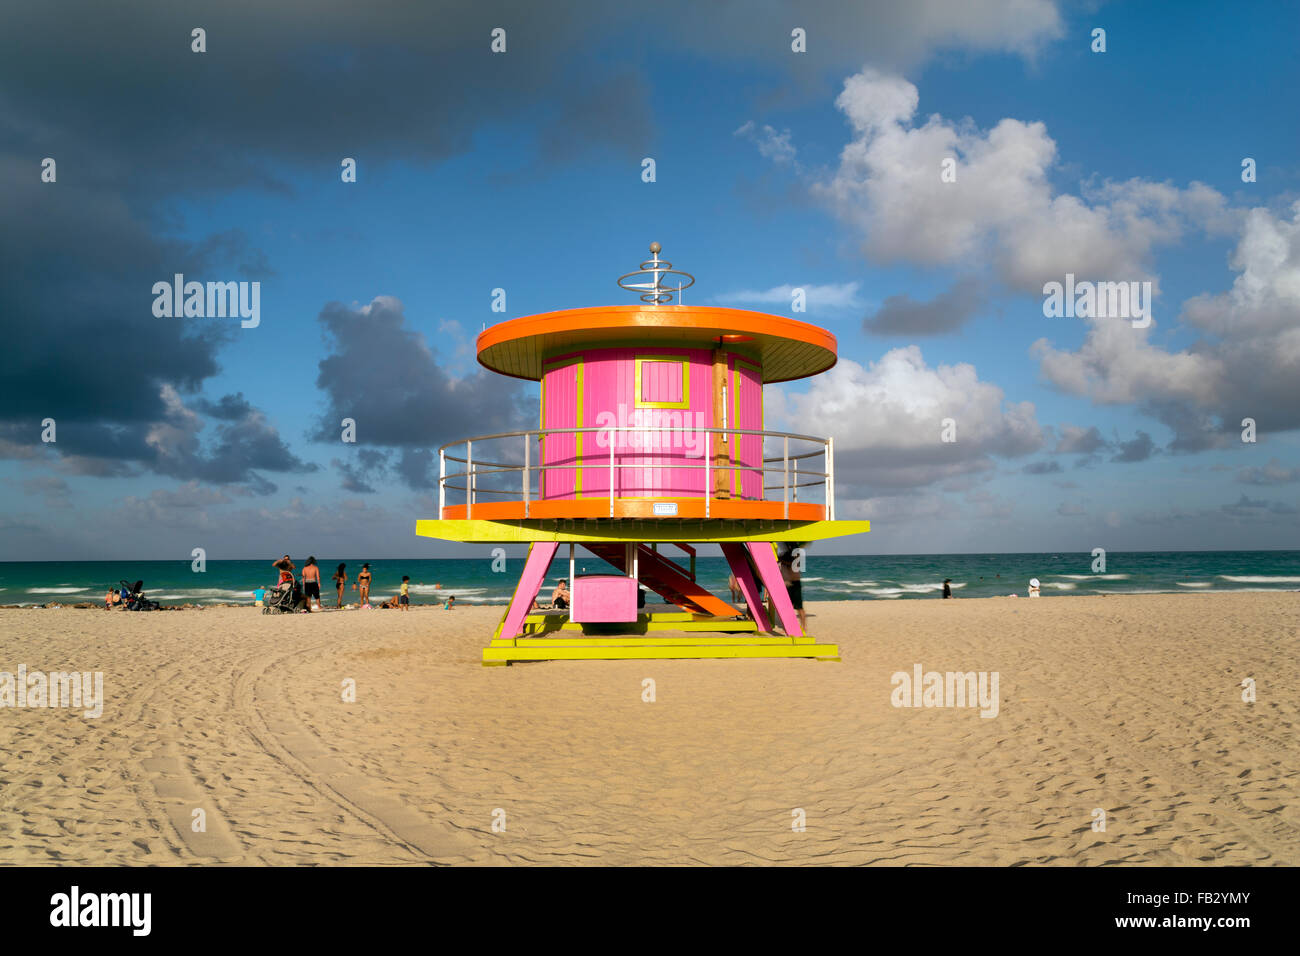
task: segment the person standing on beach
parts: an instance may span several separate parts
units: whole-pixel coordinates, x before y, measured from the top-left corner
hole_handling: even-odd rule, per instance
[[[345,572],[346,564],[340,563],[335,574],[332,579],[337,591],[337,608],[341,609],[343,606],[343,595],[347,577]]]
[[[302,575],[305,601],[308,611],[312,611],[312,599],[315,598],[316,610],[320,610],[320,571],[314,556],[309,556],[304,566]]]
[[[945,579],[943,583],[943,590],[942,597],[945,599],[949,599],[953,597],[951,587],[950,588],[951,579]]]
[[[802,594],[801,574],[794,566],[794,551],[799,550],[799,546],[791,546],[782,549],[778,557],[778,564],[782,579],[785,584],[793,607],[797,612],[801,630],[806,634],[807,630],[806,619],[806,613],[803,607]],[[774,622],[777,620],[774,604],[769,593],[768,598],[770,620]]]
[[[409,584],[410,580],[409,576],[403,576],[400,591],[400,600],[399,602],[401,611],[409,611]]]
[[[359,601],[361,606],[365,607],[369,606],[369,596],[372,576],[369,570],[369,563],[364,563],[362,569],[357,578],[357,586],[360,594]]]
[[[279,579],[278,583],[283,583],[287,580],[293,582],[295,566],[287,553],[280,559],[273,563],[273,567],[277,569],[280,573]]]

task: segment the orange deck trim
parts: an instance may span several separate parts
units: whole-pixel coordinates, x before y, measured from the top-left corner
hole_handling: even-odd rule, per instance
[[[811,376],[835,366],[837,345],[834,334],[817,326],[783,316],[724,307],[665,305],[585,307],[521,317],[489,327],[476,340],[478,363],[498,373],[533,381],[540,379],[542,362],[560,348],[616,347],[635,338],[684,340],[704,346],[722,337],[754,345],[763,356],[765,382],[786,381]]]

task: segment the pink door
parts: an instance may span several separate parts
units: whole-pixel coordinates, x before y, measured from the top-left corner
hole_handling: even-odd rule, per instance
[[[547,469],[543,472],[538,483],[540,500],[572,499],[581,493],[581,475],[577,466],[583,443],[582,436],[571,434],[547,435],[541,442],[541,458],[544,465],[574,466]],[[546,370],[543,381],[543,429],[581,427],[582,414],[580,389],[582,364],[579,359]]]
[[[732,409],[735,428],[759,431],[763,428],[762,386],[760,368],[743,359],[733,356],[731,380]],[[733,482],[733,492],[743,499],[759,500],[763,498],[764,476],[762,472],[763,441],[761,436],[740,435],[736,437],[733,452],[737,468]],[[773,481],[780,480],[773,474]]]

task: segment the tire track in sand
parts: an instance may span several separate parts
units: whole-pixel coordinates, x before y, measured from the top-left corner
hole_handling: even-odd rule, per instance
[[[258,698],[284,701],[283,665],[294,658],[321,651],[331,645],[321,644],[287,653],[255,656],[238,676],[234,688],[234,712],[252,738],[269,755],[302,780],[304,784],[384,836],[391,843],[408,851],[416,862],[465,862],[480,848],[448,823],[440,824],[398,800],[376,791],[373,780],[356,772],[307,726],[295,718],[287,705],[271,715],[264,715],[257,705]]]

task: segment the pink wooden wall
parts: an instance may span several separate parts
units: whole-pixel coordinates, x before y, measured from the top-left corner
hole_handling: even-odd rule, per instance
[[[693,429],[712,426],[712,357],[709,349],[649,348],[600,349],[556,358],[548,363],[542,390],[542,421],[545,428],[614,425],[668,425]],[[637,466],[615,470],[615,493],[618,498],[701,497],[705,488],[703,468],[672,467],[676,464],[703,465],[704,434],[653,432],[613,434],[615,461]],[[567,436],[547,437],[541,454],[547,464],[577,464],[580,455],[582,468],[549,470],[541,494],[541,498],[606,497],[609,493],[609,446],[604,436],[590,432],[578,442]],[[762,429],[762,379],[753,364],[731,355],[728,365],[728,416],[738,416],[732,427]],[[748,437],[734,444],[740,464],[761,465],[762,438]],[[740,472],[733,485],[747,498],[762,498],[762,478],[757,472]],[[641,392],[637,392],[636,359],[642,359]],[[686,407],[654,407],[646,403],[657,400]],[[683,359],[687,362],[684,380],[680,364]],[[740,392],[734,392],[739,375]]]

